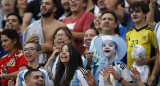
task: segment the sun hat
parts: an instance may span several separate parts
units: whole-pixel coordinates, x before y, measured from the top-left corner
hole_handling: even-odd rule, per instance
[[[97,51],[97,52],[103,59],[105,57],[102,46],[103,42],[107,40],[111,40],[115,42],[117,47],[117,51],[116,55],[117,53],[117,58],[120,60],[123,58],[126,53],[127,49],[127,45],[125,41],[123,41],[125,40],[117,36],[104,35],[102,36],[97,37],[94,41],[95,47]]]
[[[131,55],[132,58],[140,58],[141,55],[144,59],[145,57],[146,51],[142,45],[135,45],[133,48]]]

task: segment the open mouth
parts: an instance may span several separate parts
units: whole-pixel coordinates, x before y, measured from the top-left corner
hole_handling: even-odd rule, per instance
[[[63,41],[59,41],[58,44],[63,45],[65,43]]]
[[[110,53],[110,50],[105,50],[105,53]]]
[[[90,44],[91,40],[87,40],[86,43],[89,44]]]
[[[5,6],[8,7],[11,5],[8,3],[6,3]]]
[[[72,4],[71,7],[71,8],[75,8],[77,5],[76,4]]]
[[[61,58],[67,58],[67,56],[61,56]]]
[[[31,55],[25,55],[26,57],[26,59],[30,59],[31,57]]]
[[[139,18],[137,17],[133,17],[134,20]]]
[[[41,11],[43,12],[46,12],[47,9],[44,7],[43,6]]]

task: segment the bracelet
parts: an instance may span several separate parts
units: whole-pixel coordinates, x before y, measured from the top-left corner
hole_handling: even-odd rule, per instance
[[[154,8],[155,6],[151,4],[148,5]]]
[[[121,77],[118,81],[120,84],[122,82],[123,78]]]

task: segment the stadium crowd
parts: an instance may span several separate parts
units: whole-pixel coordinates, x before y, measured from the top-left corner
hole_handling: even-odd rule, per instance
[[[160,0],[0,0],[0,86],[160,86],[160,57],[159,52],[160,46]]]

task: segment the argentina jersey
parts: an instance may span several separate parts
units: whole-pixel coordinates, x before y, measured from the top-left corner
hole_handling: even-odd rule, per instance
[[[88,86],[87,82],[86,81],[83,76],[86,71],[84,68],[80,67],[78,67],[74,74],[73,78],[70,83],[70,86]]]
[[[122,63],[116,63],[116,62],[112,64],[113,67],[119,75],[123,78],[128,81],[133,81],[131,75],[130,77],[130,72],[126,65],[125,64],[121,62]],[[96,74],[98,75],[98,79],[97,84],[99,86],[107,86],[106,82],[104,81],[103,77],[100,73]],[[113,75],[110,75],[110,81],[111,81],[113,86],[122,86],[122,84],[118,82],[118,81],[114,79]]]
[[[45,69],[41,67],[39,69],[42,74],[45,84],[45,86],[54,86],[51,73]],[[24,78],[25,73],[29,70],[27,68],[22,70],[18,73],[18,75],[16,81],[16,86],[26,86]]]

